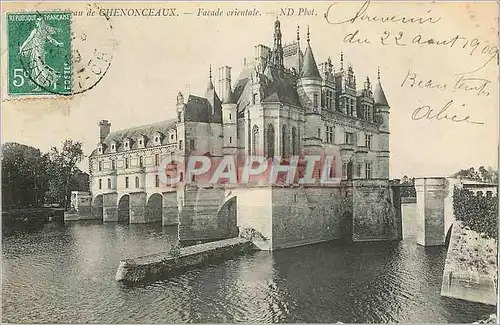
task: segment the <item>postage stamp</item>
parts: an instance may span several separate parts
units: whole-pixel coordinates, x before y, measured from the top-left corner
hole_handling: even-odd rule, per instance
[[[72,91],[72,82],[71,19],[72,15],[70,11],[37,12],[27,12],[7,13],[8,47],[8,94],[12,96],[35,95],[70,95]]]

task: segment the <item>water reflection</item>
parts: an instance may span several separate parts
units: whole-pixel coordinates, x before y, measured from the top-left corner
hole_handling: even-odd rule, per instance
[[[445,248],[425,248],[417,246],[412,232],[415,206],[403,206],[405,238],[403,242],[350,244],[326,243],[270,253],[262,252],[240,257],[202,269],[195,269],[174,278],[138,287],[122,287],[113,280],[120,259],[170,250],[177,240],[177,227],[162,227],[158,224],[144,225],[104,224],[97,222],[79,222],[62,225],[52,224],[36,231],[19,233],[3,237],[3,313],[5,322],[127,323],[224,322],[314,322],[318,323],[349,322],[472,322],[493,311],[493,307],[440,297],[441,277],[444,265]]]

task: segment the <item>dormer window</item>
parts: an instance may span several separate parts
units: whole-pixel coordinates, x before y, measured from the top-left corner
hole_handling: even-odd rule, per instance
[[[154,143],[154,145],[161,145],[162,143],[162,142],[164,135],[162,133],[158,132],[157,131],[154,135],[153,139]]]
[[[112,141],[110,145],[111,152],[116,152],[117,150],[117,145],[116,141]]]
[[[123,144],[124,150],[130,150],[132,145],[132,142],[130,138],[125,138]]]
[[[102,143],[100,143],[97,148],[98,154],[103,154],[104,152],[104,144]]]
[[[146,137],[143,135],[142,135],[137,139],[138,145],[138,147],[141,148],[145,148],[146,142]]]
[[[169,143],[173,143],[177,142],[176,135],[176,131],[175,129],[171,129],[170,131],[169,129],[168,135]]]

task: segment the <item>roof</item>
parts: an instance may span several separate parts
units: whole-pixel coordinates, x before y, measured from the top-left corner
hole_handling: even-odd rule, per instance
[[[215,91],[212,89],[211,91],[207,91],[207,98],[193,95],[189,95],[186,106],[184,116],[184,121],[195,122],[202,122],[206,123],[215,122],[222,122],[221,113],[221,102]]]
[[[236,103],[236,102],[230,87],[228,87],[223,103],[224,104],[232,104]]]
[[[496,183],[491,183],[475,180],[473,180],[465,178],[455,177],[450,177],[453,179],[459,180],[463,185],[465,187],[471,186],[472,187],[497,187],[500,185]]]
[[[375,87],[374,94],[374,101],[376,105],[389,106],[389,105],[384,92],[381,83],[379,78]]]
[[[269,66],[265,69],[268,70],[266,77],[265,83],[261,85],[261,102],[278,102],[295,106],[301,107],[301,105],[296,87],[296,77],[282,70]],[[268,74],[272,76],[272,80],[267,76]]]
[[[304,55],[304,59],[301,73],[300,77],[303,78],[322,79],[317,66],[311,47],[309,41]]]
[[[104,149],[104,153],[109,153],[111,146],[111,142],[116,141],[116,152],[121,152],[123,148],[123,141],[127,138],[133,139],[132,143],[131,150],[138,149],[137,139],[141,136],[145,136],[145,147],[154,147],[152,139],[158,132],[166,136],[169,131],[176,128],[176,120],[174,119],[159,122],[140,126],[127,129],[119,130],[111,133],[104,139],[103,143],[106,145]],[[94,155],[95,149],[94,152],[90,155]],[[162,139],[162,145],[163,143],[164,139]]]
[[[211,90],[214,89],[214,86],[212,82],[212,79],[210,78],[208,83],[207,86],[207,90]]]
[[[193,95],[189,95],[186,106],[184,118],[187,121],[206,121],[208,118],[208,113],[210,110],[210,104],[207,98],[202,97]]]

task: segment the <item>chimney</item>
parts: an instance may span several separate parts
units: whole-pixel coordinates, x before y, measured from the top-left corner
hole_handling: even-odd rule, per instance
[[[221,98],[223,102],[227,93],[228,88],[231,87],[231,70],[232,68],[228,66],[224,66],[220,68],[219,67],[219,72],[218,79],[219,77],[218,84],[218,93]]]
[[[108,120],[102,120],[98,123],[99,129],[99,137],[100,143],[103,143],[106,137],[109,135],[110,131],[111,123],[110,124]]]

